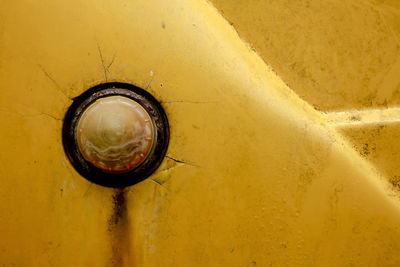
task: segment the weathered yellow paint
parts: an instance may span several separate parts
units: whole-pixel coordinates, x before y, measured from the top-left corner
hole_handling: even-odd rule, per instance
[[[226,0],[211,0],[224,16],[229,20],[242,36],[297,94],[319,110],[346,110],[358,108],[383,108],[400,104],[400,48],[400,0],[332,0],[324,1],[318,0],[296,1],[280,0],[276,1],[266,0],[261,1],[257,0],[238,1]]]
[[[395,185],[400,176],[400,168],[397,162],[397,154],[400,154],[400,149],[396,144],[398,127],[393,121],[397,119],[396,108],[400,102],[400,5],[398,0],[389,0],[301,1],[253,1],[211,0],[225,17],[231,22],[238,32],[277,73],[299,96],[321,111],[329,111],[341,128],[345,123],[345,128],[339,130],[349,138],[361,155],[372,161],[385,176]],[[346,114],[352,117],[355,109],[361,109],[362,116],[380,116],[380,109],[388,116],[385,120],[365,118],[347,123],[337,118]],[[376,130],[383,128],[382,136]],[[374,148],[366,153],[367,146]]]
[[[400,213],[398,196],[379,172],[353,149],[325,116],[316,111],[289,89],[243,41],[215,8],[204,0],[168,1],[108,1],[104,0],[68,1],[16,1],[2,0],[0,12],[0,145],[0,209],[0,262],[7,266],[118,266],[176,266],[361,265],[400,265]],[[157,172],[143,182],[125,189],[115,190],[91,184],[76,173],[66,158],[61,143],[62,118],[73,98],[92,86],[106,81],[124,81],[145,88],[161,101],[171,123],[171,139],[167,157]]]
[[[355,148],[363,156],[372,162],[392,184],[398,191],[400,188],[400,169],[399,165],[400,155],[400,149],[397,144],[397,139],[399,131],[400,113],[400,108],[391,108],[387,109],[381,109],[354,111],[334,112],[326,114],[328,120],[353,143]]]

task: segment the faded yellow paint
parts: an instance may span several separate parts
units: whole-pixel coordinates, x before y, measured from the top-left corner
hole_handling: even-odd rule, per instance
[[[327,120],[329,121],[354,144],[354,148],[364,157],[371,161],[387,178],[398,191],[400,188],[400,168],[398,163],[400,162],[400,148],[397,144],[399,130],[400,112],[400,108],[391,108],[387,109],[381,109],[354,111],[335,112],[327,113]]]
[[[250,44],[256,51],[297,94],[317,109],[327,114],[328,121],[350,140],[357,151],[368,160],[399,190],[400,165],[398,163],[400,148],[397,144],[399,115],[398,107],[400,100],[400,2],[396,0],[370,0],[320,1],[316,0],[306,1],[287,1],[283,0],[273,1],[245,1],[211,0],[221,13],[235,27],[242,39]]]
[[[0,262],[7,266],[48,266],[170,266],[333,265],[400,265],[400,210],[397,195],[379,172],[347,143],[326,118],[292,92],[239,37],[235,31],[212,5],[202,0],[168,1],[108,1],[104,0],[70,1],[14,1],[2,0],[0,14],[0,145],[0,210]],[[155,174],[139,184],[120,190],[105,188],[90,183],[76,173],[64,155],[61,142],[62,118],[73,98],[92,86],[107,81],[129,82],[148,90],[163,104],[171,125],[171,140],[166,159]]]
[[[400,0],[330,0],[326,1],[316,0],[297,1],[283,0],[251,0],[243,1],[221,0],[210,0],[233,25],[241,35],[297,94],[319,110],[325,111],[354,109],[379,108],[400,105]]]

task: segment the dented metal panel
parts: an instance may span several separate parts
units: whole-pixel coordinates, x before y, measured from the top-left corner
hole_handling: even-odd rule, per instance
[[[2,152],[0,156],[0,262],[7,266],[151,266],[352,265],[399,265],[400,214],[398,194],[375,165],[359,154],[326,115],[319,112],[293,92],[243,40],[215,7],[204,0],[176,1],[39,1],[12,1],[2,0],[0,12],[0,143]],[[90,183],[74,170],[63,151],[61,136],[63,117],[73,98],[95,85],[112,81],[130,83],[147,90],[160,101],[168,116],[171,133],[167,154],[159,169],[147,179],[133,186],[120,189],[107,188]]]

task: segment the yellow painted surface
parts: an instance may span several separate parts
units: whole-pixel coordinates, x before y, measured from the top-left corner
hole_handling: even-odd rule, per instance
[[[0,263],[6,266],[286,266],[368,265],[393,266],[400,264],[400,214],[398,194],[369,161],[359,155],[337,131],[330,120],[296,95],[243,41],[212,4],[202,0],[168,1],[121,1],[91,0],[54,1],[2,0],[0,12],[0,228]],[[147,89],[162,103],[171,124],[171,138],[167,156],[159,169],[151,177],[136,185],[120,190],[101,187],[90,183],[76,173],[64,155],[61,140],[62,118],[73,98],[92,86],[107,81],[128,82]]]
[[[374,165],[384,177],[398,189],[400,170],[399,160],[400,148],[398,144],[400,89],[400,2],[396,0],[369,0],[289,1],[281,0],[275,1],[265,0],[261,1],[251,0],[246,1],[210,0],[234,27],[242,39],[249,44],[276,73],[281,77],[283,81],[303,99],[317,109],[327,114],[327,120],[343,134],[360,154]]]
[[[211,0],[226,19],[230,21],[243,39],[247,41],[259,54],[298,95],[319,110],[325,111],[354,109],[379,108],[400,105],[400,1],[396,0],[309,0],[303,1],[277,0]]]
[[[400,108],[390,108],[388,109],[381,109],[354,111],[335,112],[327,113],[327,120],[333,125],[354,144],[354,148],[364,157],[373,163],[385,176],[394,187],[398,190],[400,189],[400,169],[399,165],[400,159],[400,148],[398,145],[398,134],[400,130],[399,126],[400,118]]]

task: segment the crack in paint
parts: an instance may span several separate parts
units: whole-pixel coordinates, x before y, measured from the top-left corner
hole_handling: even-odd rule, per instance
[[[25,114],[13,111],[8,110],[0,109],[0,112],[8,113],[23,117],[32,118],[40,116],[46,116],[53,119],[58,121],[62,121],[63,119],[55,117],[55,116],[44,112],[40,112],[36,114]]]
[[[106,66],[102,51],[101,47],[100,46],[98,42],[97,45],[97,46],[101,62],[103,69],[104,76],[106,83],[108,80],[108,78],[109,70],[112,65],[113,64],[116,57],[116,53],[115,52],[112,58],[110,63]]]
[[[172,101],[160,101],[160,103],[165,104],[184,103],[191,104],[209,104],[218,103],[218,101],[194,101],[178,100],[174,100]]]
[[[38,64],[38,66],[47,78],[55,85],[59,92],[65,96],[67,98],[71,100],[73,99],[67,95],[62,89],[61,87],[53,77],[46,71],[42,65]]]
[[[166,155],[165,157],[169,159],[174,161],[174,162],[183,164],[188,165],[194,167],[199,167],[198,165],[191,163],[187,162],[183,160],[176,159],[170,156]]]

